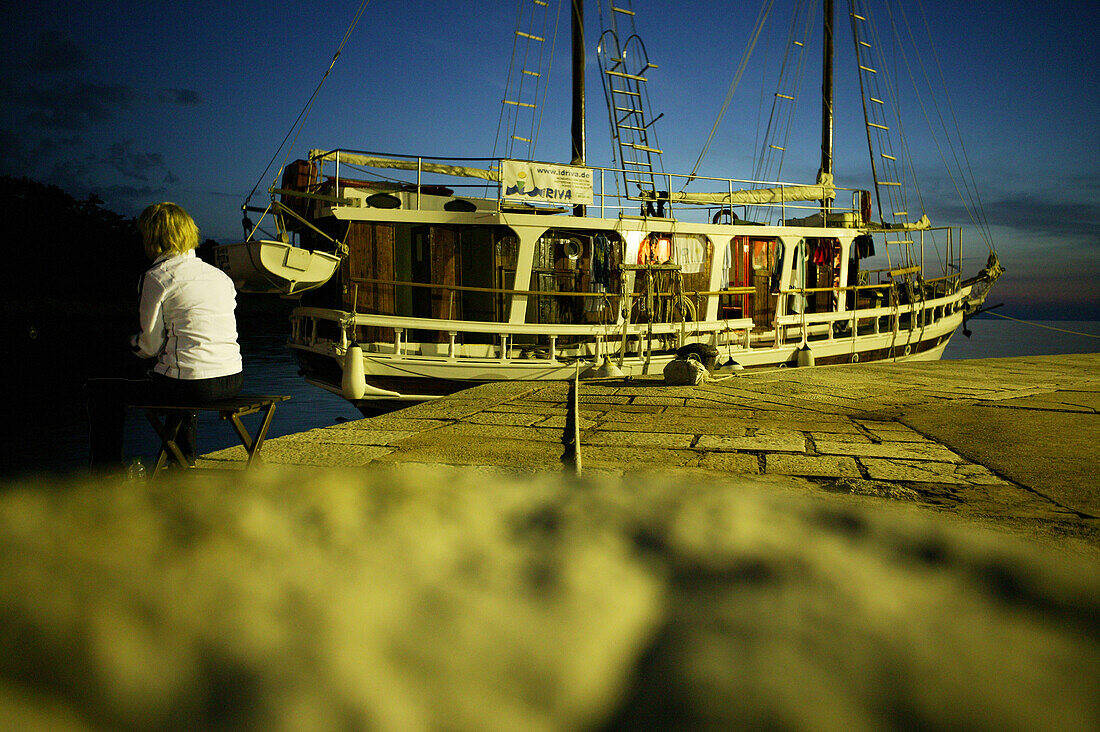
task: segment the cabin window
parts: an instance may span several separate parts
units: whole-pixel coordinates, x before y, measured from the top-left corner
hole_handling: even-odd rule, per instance
[[[585,232],[549,230],[536,243],[529,289],[541,293],[528,300],[527,323],[588,324],[614,322],[618,314],[619,270],[623,248],[621,238],[614,232]]]
[[[349,225],[347,271],[349,276],[345,307],[354,308],[359,312],[449,320],[501,321],[510,303],[510,296],[499,291],[511,286],[516,263],[518,244],[515,235],[505,227],[421,225],[385,225],[354,222]],[[364,342],[393,340],[392,329],[364,328],[358,337]],[[410,340],[446,340],[446,333],[426,330],[410,334]]]
[[[639,270],[634,277],[631,319],[640,322],[676,322],[682,320],[698,320],[705,315],[705,296],[698,294],[710,290],[710,278],[714,246],[707,237],[700,235],[683,235],[660,232],[651,234],[640,243],[637,264],[654,268]]]

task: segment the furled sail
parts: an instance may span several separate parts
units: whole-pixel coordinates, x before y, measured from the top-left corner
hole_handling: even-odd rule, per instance
[[[347,164],[378,168],[413,170],[463,177],[478,178],[494,182],[499,181],[499,171],[489,170],[468,166],[462,166],[411,160],[402,160],[336,151],[310,150],[310,159],[315,162],[336,161]]]
[[[641,191],[640,198],[654,200],[660,199],[683,203],[707,205],[754,205],[798,201],[815,201],[835,199],[835,190],[832,174],[821,174],[816,185],[793,185],[768,188],[719,192],[688,193],[681,191],[676,191],[666,194],[662,192],[658,194],[652,191]]]
[[[872,231],[917,231],[931,229],[931,223],[927,215],[922,215],[918,221],[914,222],[892,223],[871,223],[866,227]]]

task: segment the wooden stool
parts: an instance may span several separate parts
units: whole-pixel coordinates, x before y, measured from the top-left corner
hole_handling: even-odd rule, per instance
[[[155,477],[167,467],[170,461],[187,470],[192,467],[176,441],[182,424],[182,419],[170,427],[168,418],[174,415],[182,417],[201,412],[217,412],[222,420],[230,420],[248,455],[245,469],[250,468],[254,460],[259,460],[259,453],[271,422],[276,402],[288,400],[289,395],[242,395],[201,404],[130,403],[127,407],[145,410],[146,417],[161,440],[161,448],[151,478]],[[261,424],[254,439],[250,435],[241,421],[240,417],[263,411],[263,416]]]

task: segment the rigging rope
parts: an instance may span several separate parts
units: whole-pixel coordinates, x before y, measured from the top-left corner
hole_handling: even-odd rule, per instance
[[[304,124],[306,118],[321,88],[334,66],[348,40],[354,31],[364,11],[370,0],[363,0],[357,10],[351,23],[345,33],[329,65],[313,93],[305,105],[262,173],[251,191],[247,197],[244,205],[246,206],[262,182],[283,148],[287,146],[287,141],[294,133],[294,140],[290,145],[280,171],[284,168]]]
[[[784,155],[794,128],[795,113],[803,79],[806,56],[805,49],[810,33],[810,27],[816,12],[816,1],[799,2],[792,13],[790,26],[784,48],[783,58],[779,68],[768,119],[762,139],[759,132],[764,102],[767,73],[765,68],[761,86],[761,115],[758,119],[754,148],[760,156],[755,160],[751,178],[756,181],[781,180]],[[798,26],[802,24],[801,37],[795,38]],[[793,60],[794,70],[790,71],[793,53],[797,53],[797,58]]]
[[[764,25],[775,0],[766,0],[760,11],[749,43],[739,63],[721,108],[695,165],[687,179],[684,187],[694,179],[722,120],[726,112],[747,65],[749,59],[758,41]]]

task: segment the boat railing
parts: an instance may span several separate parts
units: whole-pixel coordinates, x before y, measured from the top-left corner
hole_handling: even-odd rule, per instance
[[[507,360],[522,352],[522,360],[556,362],[560,359],[593,358],[631,353],[643,357],[692,342],[704,342],[733,351],[783,348],[842,338],[858,338],[928,328],[962,309],[962,293],[957,291],[942,296],[901,303],[899,289],[888,284],[792,289],[780,292],[779,313],[768,327],[762,327],[750,317],[693,321],[652,322],[619,320],[595,324],[521,323],[460,320],[354,312],[308,307],[295,309],[293,341],[314,346],[326,340],[339,350],[346,349],[358,326],[392,329],[393,339],[389,345],[378,344],[382,354],[436,358],[469,358],[458,353],[466,335],[493,336],[495,354],[487,357]],[[871,293],[862,307],[821,312],[792,312],[794,298],[823,294],[841,299],[850,292],[859,305],[861,294]],[[557,292],[477,288],[421,283],[394,283],[460,290],[491,290],[505,294],[586,297],[607,297],[605,293]],[[425,353],[423,342],[413,354],[408,334],[431,331],[446,336],[446,341],[435,342],[437,350]],[[710,292],[684,291],[683,297],[751,294],[755,288],[742,287]],[[331,325],[326,338],[317,324],[327,320]],[[645,297],[639,293],[626,293],[626,298]]]
[[[497,210],[511,210],[499,180],[502,158],[452,158],[419,156],[337,149],[329,151],[315,151],[314,159],[320,166],[320,188],[330,189],[335,203],[346,200],[345,189],[377,187],[384,192],[405,189],[416,193],[409,199],[412,210],[422,210],[425,194],[440,187],[494,203]],[[721,215],[732,214],[734,209],[776,211],[776,223],[800,216],[809,216],[821,212],[821,203],[785,201],[744,203],[714,202],[703,203],[675,200],[690,184],[710,187],[709,193],[732,200],[737,192],[746,190],[802,187],[788,182],[713,177],[655,172],[654,177],[664,181],[665,190],[649,192],[645,196],[619,190],[623,174],[631,171],[621,168],[586,166],[593,174],[593,202],[585,206],[586,214],[605,218],[639,214],[670,218],[674,206],[681,213],[689,213],[682,219],[702,218],[702,223],[709,223]],[[857,214],[856,189],[836,188],[837,196],[830,208],[830,215]],[[573,206],[530,203],[524,206],[534,213],[573,213]],[[361,178],[371,169],[387,171],[374,180]],[[852,194],[852,206],[841,205],[844,192]],[[481,182],[455,183],[455,178],[473,179]]]

